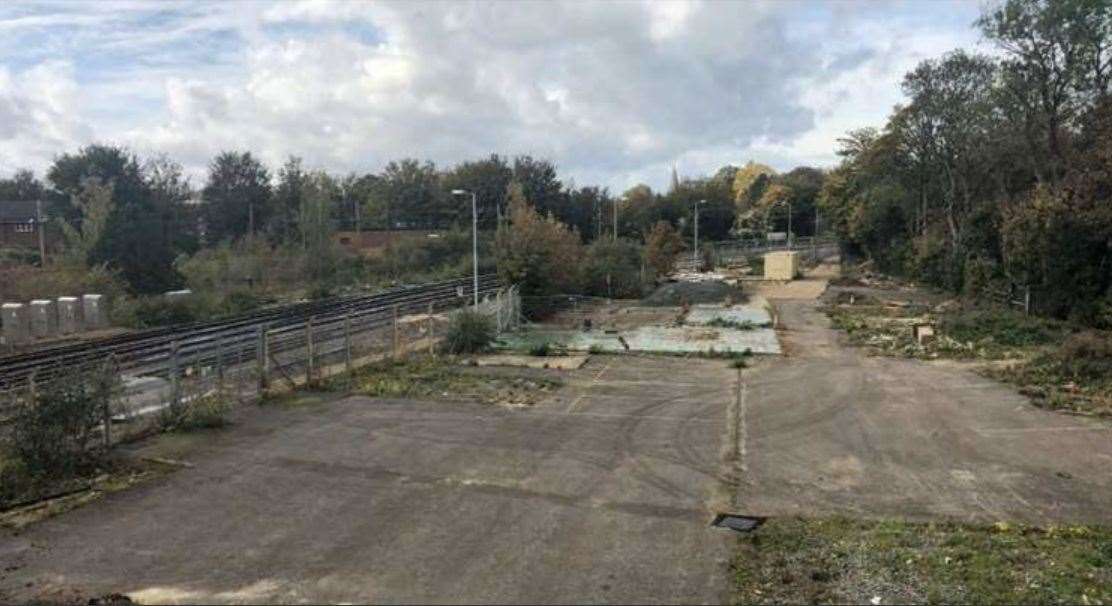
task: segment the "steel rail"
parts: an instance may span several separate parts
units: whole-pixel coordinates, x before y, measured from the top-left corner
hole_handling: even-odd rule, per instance
[[[341,318],[345,315],[357,317],[375,313],[391,313],[394,306],[403,306],[411,314],[414,305],[451,303],[458,298],[458,288],[463,288],[465,297],[469,295],[470,279],[459,279],[414,286],[397,288],[367,296],[339,297],[320,302],[302,303],[251,314],[243,314],[224,319],[148,330],[103,339],[41,349],[36,351],[0,357],[0,386],[11,388],[25,384],[33,374],[36,380],[49,380],[69,367],[111,357],[122,371],[141,366],[169,356],[175,343],[180,353],[188,355],[220,345],[233,346],[242,341],[251,342],[260,328],[276,331],[303,325],[308,318]],[[492,275],[481,276],[480,289],[484,295],[497,289],[497,279]]]

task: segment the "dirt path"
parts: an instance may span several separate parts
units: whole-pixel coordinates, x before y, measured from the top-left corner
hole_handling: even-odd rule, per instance
[[[845,345],[841,334],[832,329],[811,295],[776,299],[777,292],[767,292],[780,311],[787,359],[766,361],[745,376],[748,473],[743,477],[738,499],[745,511],[757,514],[841,513],[922,518],[944,516],[965,520],[1020,520],[1040,524],[1070,521],[1112,523],[1112,424],[1035,409],[1012,388],[953,365],[940,366],[913,360],[867,357],[862,351]]]
[[[718,603],[727,597],[726,566],[734,540],[729,531],[708,527],[714,500],[722,495],[720,449],[726,415],[736,393],[736,372],[722,361],[602,356],[570,375],[567,388],[537,408],[519,411],[470,404],[353,398],[309,407],[260,409],[231,429],[186,440],[166,456],[189,460],[195,466],[0,539],[0,601],[122,592],[144,603],[201,602]]]

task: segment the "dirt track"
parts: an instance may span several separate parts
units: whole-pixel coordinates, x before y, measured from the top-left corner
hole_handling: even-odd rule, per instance
[[[822,313],[801,283],[794,292],[768,290],[780,313],[788,359],[767,360],[745,378],[743,412],[747,427],[746,471],[739,492],[740,505],[749,512],[767,514],[843,512],[877,516],[944,517],[979,521],[1021,520],[1038,524],[1067,521],[1112,523],[1112,424],[1036,409],[1012,387],[986,379],[958,365],[873,357],[847,346]]]

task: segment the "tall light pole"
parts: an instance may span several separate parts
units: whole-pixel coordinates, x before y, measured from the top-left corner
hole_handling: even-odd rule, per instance
[[[477,242],[477,198],[475,193],[460,189],[452,190],[453,196],[458,196],[471,195],[473,222],[472,220],[473,244],[473,299],[476,306],[479,304],[479,292]]]
[[[792,221],[792,216],[791,201],[786,202],[788,211],[788,247],[791,251],[793,244]]]
[[[699,206],[706,204],[706,200],[704,199],[695,203],[694,208],[694,252],[693,259],[697,272],[699,267],[698,244],[699,216]]]
[[[613,240],[616,241],[618,237],[618,209],[619,199],[614,199],[613,206]],[[624,197],[620,199],[624,201]]]

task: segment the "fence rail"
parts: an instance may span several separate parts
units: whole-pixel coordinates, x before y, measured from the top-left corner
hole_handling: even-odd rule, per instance
[[[261,326],[216,337],[208,347],[186,347],[186,340],[174,340],[167,346],[165,358],[126,372],[121,391],[105,414],[103,432],[106,442],[118,441],[132,435],[146,433],[163,422],[167,412],[184,411],[213,396],[233,406],[256,402],[269,395],[332,379],[366,364],[416,353],[432,354],[446,332],[452,315],[470,302],[470,291],[466,297],[397,303],[387,309],[345,313],[338,316],[311,316],[299,322],[272,328]],[[516,287],[484,290],[477,310],[492,317],[500,331],[515,330],[520,324],[520,298]],[[0,420],[9,420],[15,411],[40,384],[33,382],[0,395]]]
[[[713,252],[713,260],[716,265],[731,263],[743,260],[750,256],[771,252],[792,250],[800,252],[811,258],[817,258],[836,253],[839,245],[835,239],[827,238],[799,237],[790,242],[771,242],[754,239],[709,243],[710,248]],[[688,271],[694,270],[699,264],[700,260],[686,255],[677,261],[677,269]]]
[[[247,340],[260,329],[277,330],[300,325],[308,318],[315,317],[322,321],[339,319],[348,314],[360,318],[383,319],[393,306],[401,306],[405,312],[432,302],[438,305],[460,305],[471,295],[471,279],[467,278],[394,289],[370,296],[342,297],[319,302],[306,303],[215,321],[156,329],[105,339],[42,349],[26,353],[0,357],[0,390],[24,385],[33,378],[40,381],[50,380],[53,375],[64,374],[66,367],[93,362],[113,356],[122,371],[149,374],[168,364],[172,346],[176,346],[180,353],[192,353],[199,350],[212,350],[220,340],[229,341],[233,346]],[[498,288],[497,278],[492,275],[480,276],[480,294],[491,294]]]

